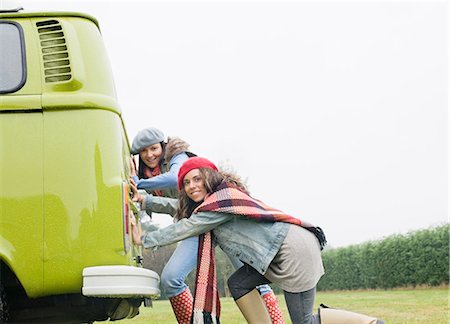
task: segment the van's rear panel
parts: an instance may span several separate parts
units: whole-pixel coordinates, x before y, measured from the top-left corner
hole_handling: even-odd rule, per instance
[[[117,319],[135,315],[143,297],[154,297],[159,294],[157,274],[140,266],[135,260],[139,249],[132,245],[129,229],[130,198],[127,192],[130,158],[129,145],[115,91],[112,74],[97,21],[88,15],[77,13],[44,12],[40,13],[0,13],[0,112],[0,305],[9,305],[11,318],[17,321],[33,321],[56,322],[71,320],[87,322],[98,319]],[[115,280],[117,275],[125,276],[130,285]],[[98,286],[97,278],[107,281],[109,286]],[[0,322],[5,321],[4,312],[0,317]]]
[[[3,64],[1,70],[3,81],[2,88],[4,95],[0,96],[1,112],[2,191],[2,223],[7,219],[7,215],[21,215],[21,234],[14,234],[13,238],[22,235],[27,239],[22,240],[24,247],[10,252],[16,261],[11,265],[30,297],[54,293],[79,292],[82,278],[80,274],[85,266],[112,264],[132,265],[133,261],[132,253],[126,253],[123,232],[122,185],[127,179],[125,160],[129,153],[128,144],[116,98],[113,80],[102,38],[95,19],[81,14],[59,13],[43,13],[37,14],[11,13],[0,15],[0,26],[4,35],[3,43],[6,49],[2,54],[12,67]],[[22,275],[26,270],[30,255],[41,260],[41,265],[30,274]],[[33,247],[29,248],[29,238],[36,237]],[[16,196],[11,197],[11,186]]]
[[[121,120],[117,114],[103,110],[57,110],[44,112],[44,164],[44,199],[45,219],[44,230],[45,234],[44,257],[44,286],[46,291],[56,293],[62,289],[66,291],[77,292],[81,284],[82,276],[70,276],[73,280],[68,281],[67,273],[81,273],[84,267],[96,265],[133,264],[129,254],[125,252],[122,204],[122,185],[126,178],[123,153],[128,151],[127,144],[124,140]]]

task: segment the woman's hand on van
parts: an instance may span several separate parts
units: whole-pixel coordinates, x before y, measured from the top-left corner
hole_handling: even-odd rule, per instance
[[[130,216],[130,220],[132,233],[133,241],[136,245],[142,245],[141,237],[142,233],[139,225],[138,225],[134,214],[132,213]]]
[[[131,175],[132,177],[137,175],[136,168],[136,161],[134,157],[135,156],[131,156],[130,163],[130,169]]]
[[[144,196],[139,194],[136,183],[134,181],[131,177],[130,179],[130,186],[132,190],[133,195],[132,200],[136,202],[142,203],[143,199],[144,201]]]

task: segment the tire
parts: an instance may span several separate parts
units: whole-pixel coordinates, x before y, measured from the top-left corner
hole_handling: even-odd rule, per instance
[[[8,308],[7,300],[5,291],[2,285],[0,283],[0,323],[7,323],[9,315]]]

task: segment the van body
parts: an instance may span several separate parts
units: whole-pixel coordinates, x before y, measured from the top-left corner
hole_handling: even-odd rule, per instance
[[[131,201],[128,184],[130,159],[129,143],[116,96],[112,74],[97,20],[87,14],[48,12],[32,13],[18,12],[0,12],[0,322],[85,322],[132,317],[137,314],[142,300],[159,296],[159,276],[141,265],[141,250],[132,243],[129,214],[136,211]]]

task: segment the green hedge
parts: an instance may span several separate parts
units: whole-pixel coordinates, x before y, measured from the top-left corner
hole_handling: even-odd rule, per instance
[[[325,250],[322,255],[325,269],[325,274],[320,281],[317,287],[318,290],[335,290],[389,288],[406,286],[429,285],[433,286],[449,282],[449,236],[450,224],[430,229],[416,231],[405,235],[394,235],[380,241],[368,242],[358,245],[354,245],[347,247]]]

